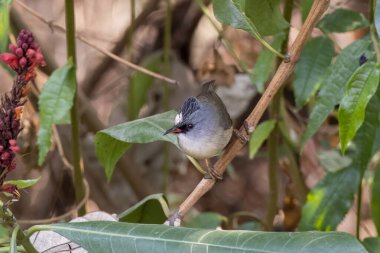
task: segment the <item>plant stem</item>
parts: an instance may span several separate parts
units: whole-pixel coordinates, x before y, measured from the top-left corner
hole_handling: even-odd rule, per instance
[[[271,133],[268,139],[268,157],[269,161],[268,168],[269,194],[269,198],[266,217],[266,222],[268,229],[272,230],[273,222],[274,218],[277,212],[278,192],[278,145],[280,133],[279,128],[278,122],[275,127]],[[274,96],[270,110],[270,119],[279,119],[281,102],[283,95],[283,88],[281,88],[278,93]],[[286,0],[284,8],[284,18],[290,23],[291,21],[293,5],[293,0]],[[287,48],[289,36],[289,28],[286,35],[281,48],[282,53],[287,53]],[[282,58],[278,57],[278,66],[281,62]]]
[[[127,46],[129,58],[129,60],[133,62],[133,56],[131,51],[133,44],[133,35],[135,28],[136,11],[135,4],[135,0],[130,0],[130,9],[131,21],[128,32]]]
[[[375,10],[375,0],[370,0],[370,11],[369,9],[370,17],[370,34],[372,42],[373,42],[376,55],[377,62],[380,63],[380,51],[378,39],[379,34],[377,34],[376,28],[374,24]]]
[[[275,216],[277,212],[278,192],[278,152],[277,148],[278,144],[278,124],[277,122],[268,139],[268,173],[269,195],[269,199],[267,204],[266,219],[267,229],[272,231],[273,221]],[[279,114],[279,108],[280,100],[282,96],[282,90],[280,90],[275,96],[272,102],[270,110],[270,119],[277,119]]]
[[[361,215],[362,197],[362,174],[360,177],[359,185],[358,183],[357,198],[357,206],[356,219],[357,217],[356,226],[356,236],[359,241],[360,239],[360,225]]]
[[[22,230],[19,230],[18,233],[18,237],[21,241],[21,245],[22,245],[26,252],[31,253],[38,253],[38,252],[34,247],[27,236],[25,234]]]
[[[80,146],[79,123],[77,108],[77,91],[76,89],[73,101],[73,105],[71,109],[71,133],[72,155],[72,162],[74,169],[74,183],[75,187],[76,203],[79,204],[85,196],[85,188],[83,180],[83,172]],[[75,70],[75,86],[77,90],[76,69],[77,64],[76,59],[75,29],[74,0],[65,0],[65,6],[66,28],[67,50],[67,58],[72,58]],[[86,214],[86,209],[84,204],[78,211],[79,216]]]
[[[171,69],[170,63],[171,41],[172,19],[172,9],[171,0],[165,0],[166,7],[165,12],[164,34],[163,49],[163,61],[164,73],[167,77],[170,73]],[[170,152],[169,147],[170,149],[169,143],[165,142],[163,143],[164,151],[164,159],[162,169],[163,178],[162,189],[165,195],[168,191],[168,185],[170,169]],[[163,107],[165,111],[169,110],[169,87],[167,83],[163,83],[162,87],[163,91]]]

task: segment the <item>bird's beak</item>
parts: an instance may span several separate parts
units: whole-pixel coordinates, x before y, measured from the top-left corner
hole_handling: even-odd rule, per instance
[[[164,134],[165,135],[170,134],[168,133],[173,133],[175,134],[180,133],[183,131],[177,127],[179,126],[173,126],[173,127],[167,130]]]

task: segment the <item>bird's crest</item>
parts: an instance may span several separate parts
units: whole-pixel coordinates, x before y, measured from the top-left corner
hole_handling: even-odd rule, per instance
[[[180,113],[177,115],[175,124],[176,123],[177,125],[180,121],[181,122],[193,113],[198,110],[199,110],[200,106],[198,100],[194,97],[189,97],[184,103],[181,108]]]

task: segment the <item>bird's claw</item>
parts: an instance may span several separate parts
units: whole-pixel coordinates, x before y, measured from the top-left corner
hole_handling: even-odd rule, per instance
[[[223,176],[218,173],[213,167],[209,167],[208,170],[208,174],[207,174],[203,177],[206,179],[221,180],[223,179]]]
[[[251,134],[254,130],[255,128],[249,125],[250,124],[246,121],[244,121],[243,125],[245,132],[245,134],[241,133],[236,129],[234,129],[234,133],[239,139],[242,143],[242,144],[246,144],[249,140],[250,133]]]
[[[166,220],[164,224],[170,226],[179,227],[181,224],[182,220],[182,216],[179,211],[178,208],[173,214],[169,216],[167,220]]]

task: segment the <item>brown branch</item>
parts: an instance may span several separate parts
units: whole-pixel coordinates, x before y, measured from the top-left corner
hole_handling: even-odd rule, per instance
[[[315,0],[309,14],[298,35],[294,42],[290,48],[288,54],[291,59],[287,62],[283,61],[280,65],[264,93],[259,101],[246,120],[251,129],[255,128],[263,114],[277,92],[291,75],[298,60],[302,49],[303,48],[315,25],[327,8],[330,2],[329,0]],[[203,195],[212,188],[215,183],[215,180],[207,179],[202,179],[193,191],[188,197],[180,206],[176,213],[173,214],[170,220],[172,224],[175,220],[172,219],[179,218],[186,214]],[[214,167],[218,174],[223,174],[227,167],[244,145],[241,141],[235,138],[226,149],[223,155],[216,163]],[[239,130],[240,134],[250,139],[243,126]]]
[[[122,64],[135,70],[171,84],[176,84],[177,86],[179,82],[173,79],[164,76],[154,72],[135,64],[124,59],[118,56],[111,52],[99,47],[87,39],[76,33],[76,38],[101,53],[109,57]],[[19,0],[14,1],[25,9],[25,10],[43,23],[47,25],[52,29],[56,29],[61,32],[66,32],[65,28],[51,21],[48,21],[45,19],[38,13]]]

